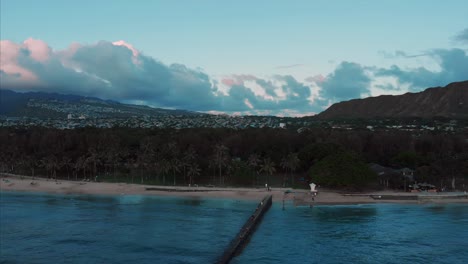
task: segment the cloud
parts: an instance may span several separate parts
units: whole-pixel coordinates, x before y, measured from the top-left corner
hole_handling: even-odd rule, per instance
[[[319,74],[314,76],[308,77],[304,81],[311,82],[319,84],[323,83],[326,79],[322,74]]]
[[[290,75],[284,76],[277,76],[276,78],[285,83],[281,87],[283,91],[288,99],[285,103],[285,108],[290,108],[294,105],[306,105],[309,103],[308,99],[311,95],[310,87],[307,86],[302,83],[297,81],[295,78]]]
[[[370,84],[371,80],[365,72],[365,69],[359,64],[345,61],[340,63],[333,73],[329,74],[323,81],[317,83],[321,88],[320,96],[326,100],[337,101],[347,100],[361,97],[363,95],[369,94]]]
[[[30,57],[39,62],[44,62],[48,60],[51,52],[51,50],[46,43],[40,40],[36,40],[31,38],[28,39],[23,42],[23,46],[30,52]]]
[[[395,77],[400,83],[409,84],[410,91],[418,91],[423,88],[438,86],[444,86],[451,82],[466,80],[468,79],[468,57],[465,51],[458,49],[436,49],[428,52],[428,56],[436,60],[440,68],[440,71],[431,71],[423,67],[404,69],[396,65],[394,65],[389,68],[378,68],[373,71],[376,77],[386,76],[389,77]]]
[[[466,28],[460,32],[456,35],[454,36],[453,40],[456,42],[463,44],[468,44],[468,28]]]
[[[0,40],[0,88],[24,91],[41,91],[83,95],[115,100],[123,102],[136,102],[157,107],[175,108],[207,112],[282,115],[300,115],[320,112],[332,103],[361,97],[382,92],[394,93],[405,90],[417,91],[423,88],[444,85],[450,82],[468,79],[468,57],[465,51],[458,49],[436,49],[423,54],[438,63],[440,70],[432,71],[424,67],[414,68],[403,68],[397,65],[385,68],[363,65],[353,62],[342,61],[334,71],[326,75],[313,75],[302,82],[290,75],[279,75],[260,77],[249,74],[226,75],[218,79],[213,78],[201,70],[189,68],[181,64],[167,65],[143,53],[130,44],[122,40],[114,42],[103,41],[93,44],[72,43],[68,48],[61,50],[53,50],[46,42],[30,38],[19,44],[8,40]],[[408,55],[403,51],[396,51],[392,56],[411,58],[419,55]],[[390,84],[385,80],[392,80]]]
[[[387,83],[383,84],[375,84],[374,87],[385,91],[399,91],[400,89],[400,88],[390,83]]]
[[[217,111],[234,112],[261,111],[265,113],[280,113],[284,110],[311,112],[319,109],[312,110],[310,103],[310,87],[299,82],[291,76],[274,76],[270,79],[262,79],[249,74],[227,76],[219,82],[200,70],[189,68],[181,64],[166,65],[155,59],[142,53],[130,44],[122,40],[114,42],[104,41],[87,45],[74,43],[64,50],[53,50],[43,40],[29,39],[20,44],[6,40],[1,42],[1,73],[0,88],[26,91],[41,91],[76,94],[126,102],[137,102],[159,107],[178,108],[199,111]],[[220,90],[219,84],[224,85],[224,91]]]
[[[2,72],[3,77],[0,81],[22,82],[26,83],[37,82],[38,80],[37,76],[29,70],[19,65],[17,61],[22,52],[22,46],[27,50],[27,46],[17,44],[7,40],[2,40],[0,43],[0,68]],[[6,79],[8,75],[11,75],[11,78]]]
[[[281,65],[274,68],[279,69],[286,69],[293,68],[302,67],[306,65],[304,64],[292,64],[290,65]]]
[[[229,86],[238,85],[242,85],[247,81],[254,81],[258,78],[252,75],[244,74],[246,75],[232,75],[228,77],[222,79],[221,82],[225,85]]]
[[[280,96],[285,93],[282,91],[281,95],[277,93],[278,87],[275,86],[272,81],[265,80],[261,79],[256,79],[255,81],[259,86],[263,88],[264,93],[266,97],[274,98]]]
[[[139,51],[134,48],[133,45],[130,44],[125,42],[126,41],[120,40],[118,41],[112,42],[113,45],[119,46],[123,46],[127,48],[132,51],[133,57],[138,57],[139,53]]]
[[[387,59],[404,58],[414,58],[427,56],[431,55],[429,53],[413,54],[410,55],[405,52],[406,51],[397,50],[393,52],[381,51],[378,52],[378,53]]]
[[[43,41],[29,39],[21,44],[16,44],[9,41],[2,41],[1,67],[3,77],[0,84],[2,88],[11,88],[16,89],[78,94],[122,101],[135,101],[139,100],[152,105],[164,107],[182,107],[192,110],[209,110],[217,106],[214,93],[216,89],[212,85],[209,77],[205,73],[190,69],[182,65],[176,64],[167,66],[156,60],[139,52],[129,44],[122,41],[112,43],[104,41],[91,45],[72,44],[68,49],[60,51],[53,51]]]
[[[259,78],[255,78],[255,84],[263,89],[263,93],[256,93],[248,87],[246,83],[234,85],[228,90],[228,95],[222,97],[222,108],[228,111],[251,111],[253,108],[257,113],[281,114],[298,111],[296,112],[308,113],[312,112],[317,113],[323,110],[319,105],[312,104],[310,99],[311,95],[311,88],[308,86],[298,81],[294,77],[287,75],[275,75],[271,80],[267,80]]]

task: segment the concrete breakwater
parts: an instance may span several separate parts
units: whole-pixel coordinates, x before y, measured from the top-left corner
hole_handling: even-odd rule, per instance
[[[155,191],[174,192],[207,192],[222,191],[226,191],[224,190],[217,189],[199,188],[192,188],[194,189],[188,188],[177,188],[159,187],[146,187],[145,190],[148,191]]]
[[[429,199],[433,200],[452,199],[468,199],[468,195],[465,191],[465,193],[460,193],[446,194],[442,193],[438,194],[422,194],[418,195],[418,199],[420,200]]]
[[[248,242],[251,236],[254,232],[259,223],[264,215],[272,205],[272,195],[267,195],[259,204],[256,209],[254,213],[250,216],[246,222],[242,227],[236,236],[231,242],[220,258],[217,263],[221,264],[225,264],[230,262],[234,257],[240,254]]]
[[[467,199],[468,195],[464,193],[442,194],[439,193],[435,194],[425,194],[403,195],[370,195],[370,197],[376,200],[432,200],[453,199]]]
[[[416,195],[370,195],[370,197],[376,200],[418,200],[418,196]]]

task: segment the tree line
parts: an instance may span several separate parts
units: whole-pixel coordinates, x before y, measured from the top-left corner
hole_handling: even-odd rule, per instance
[[[239,130],[207,128],[187,129],[147,129],[113,128],[109,129],[89,128],[66,130],[37,127],[28,129],[16,128],[0,128],[0,171],[19,174],[57,179],[110,181],[168,185],[264,186],[265,183],[274,186],[306,188],[310,181],[326,186],[335,187],[371,186],[378,188],[379,176],[370,170],[368,164],[373,163],[398,169],[406,167],[414,170],[416,180],[444,184],[455,178],[463,185],[468,176],[468,133],[449,134],[432,132],[387,131],[372,132],[365,130],[343,130],[315,128],[299,133],[293,130],[267,128]],[[391,188],[401,187],[400,179],[393,179]]]

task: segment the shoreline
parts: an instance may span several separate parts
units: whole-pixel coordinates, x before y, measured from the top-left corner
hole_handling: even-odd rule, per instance
[[[323,189],[319,189],[318,195],[314,197],[314,201],[312,203],[312,196],[308,190],[297,190],[289,188],[274,188],[270,191],[260,188],[199,187],[171,186],[160,186],[139,184],[117,183],[72,181],[62,180],[56,181],[43,178],[35,178],[33,181],[31,176],[24,176],[0,173],[0,191],[39,192],[56,194],[97,195],[136,195],[159,196],[167,196],[189,198],[218,198],[253,201],[259,201],[269,194],[273,196],[273,203],[293,202],[294,205],[347,205],[381,203],[416,204],[438,204],[461,203],[468,203],[468,195],[462,195],[459,197],[452,197],[451,193],[436,194],[419,199],[408,200],[399,198],[411,195],[411,193],[388,191],[381,191],[369,193],[353,194],[345,194],[339,193],[333,190]],[[375,199],[378,197],[388,197],[385,199]],[[287,190],[292,192],[285,194]]]

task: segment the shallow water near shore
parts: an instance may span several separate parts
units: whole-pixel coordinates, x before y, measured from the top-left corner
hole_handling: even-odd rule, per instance
[[[258,203],[225,199],[187,198],[140,196],[55,195],[35,193],[2,192],[0,200],[0,263],[129,263],[214,263],[255,208]],[[430,205],[380,204],[336,206],[297,207],[287,206],[285,211],[279,203],[273,205],[242,254],[234,259],[233,263],[466,263],[468,259],[468,206],[463,204]]]

